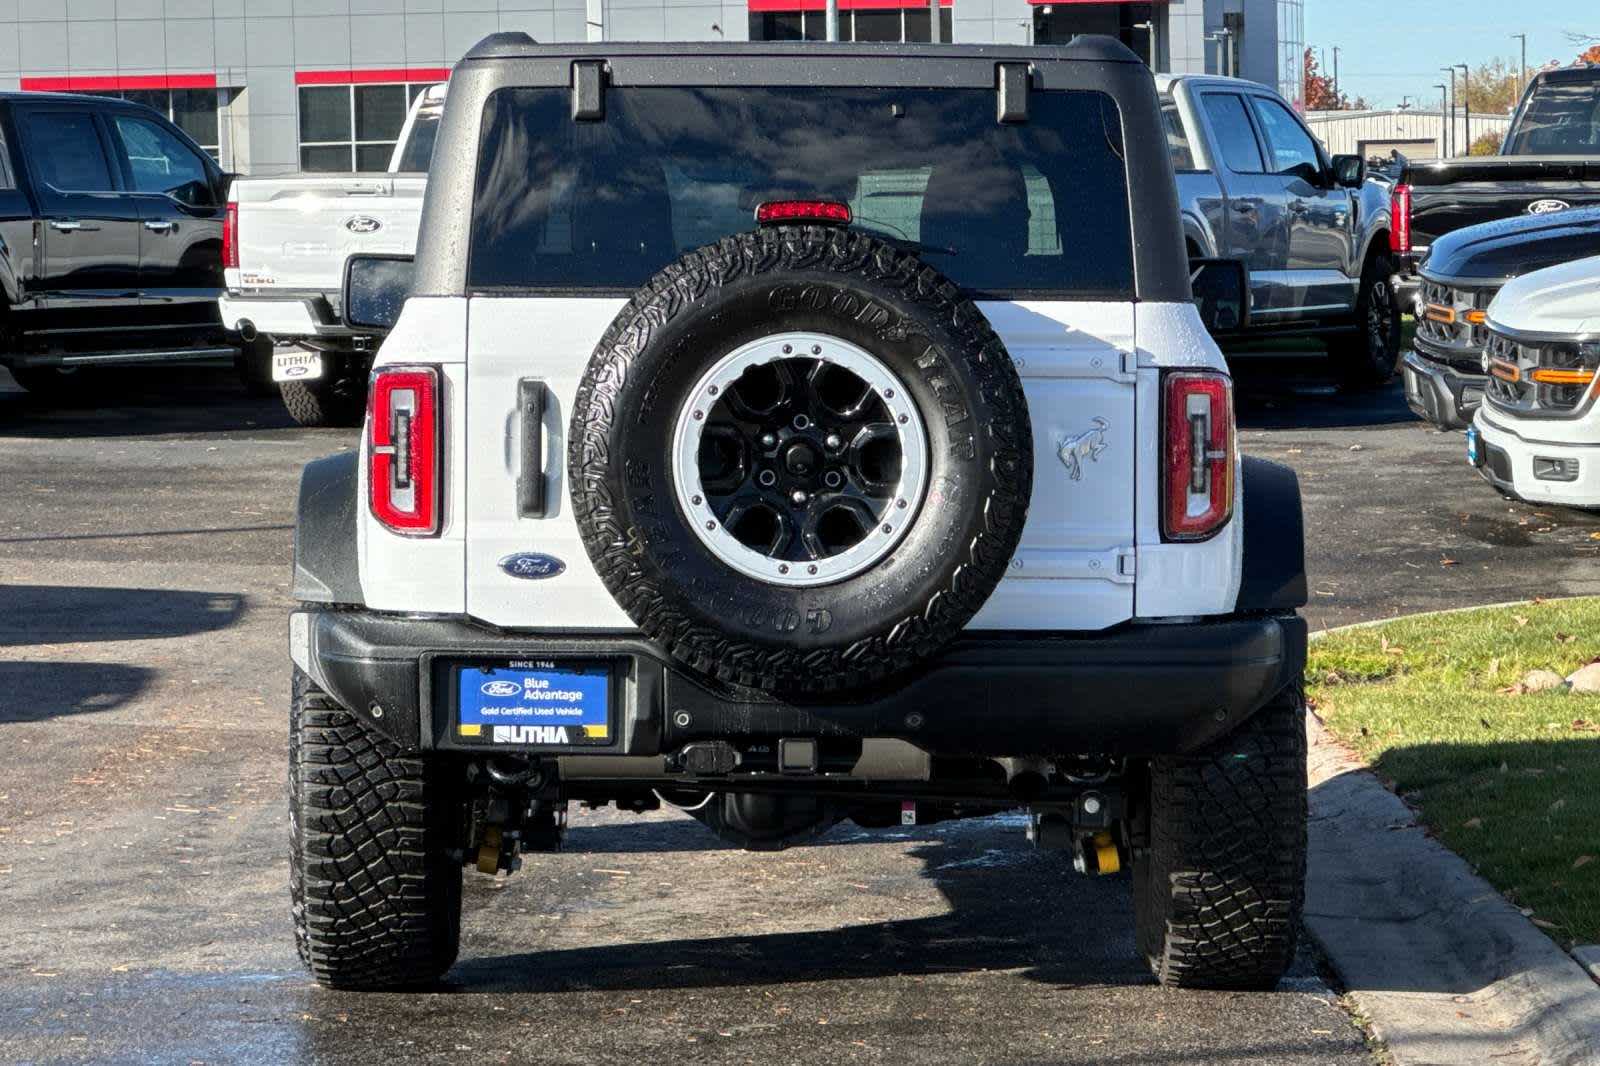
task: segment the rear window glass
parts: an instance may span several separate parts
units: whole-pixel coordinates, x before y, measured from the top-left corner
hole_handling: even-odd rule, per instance
[[[604,122],[574,122],[567,89],[515,89],[496,92],[486,105],[474,208],[468,283],[475,289],[632,290],[683,253],[753,226],[754,208],[767,199],[814,198],[848,201],[858,229],[918,251],[965,289],[978,293],[1045,292],[1093,298],[1132,294],[1130,225],[1120,121],[1110,98],[1097,92],[1034,92],[1028,123],[998,125],[993,90],[646,87],[609,89]]]
[[[1551,76],[1535,90],[1516,129],[1516,135],[1507,149],[1507,155],[1600,155],[1600,77],[1570,78]]]
[[[1266,168],[1242,98],[1236,94],[1205,93],[1202,97],[1204,107],[1209,117],[1220,152],[1228,169],[1237,174],[1263,173]]]

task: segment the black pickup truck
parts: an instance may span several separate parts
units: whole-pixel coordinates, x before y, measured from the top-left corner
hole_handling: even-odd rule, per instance
[[[266,373],[266,354],[242,349],[240,339],[223,328],[215,301],[224,288],[221,255],[228,175],[181,130],[149,107],[116,99],[51,93],[0,94],[0,343],[0,363],[28,391],[49,394],[81,389],[83,370],[97,366],[234,358],[249,380]]]
[[[1534,77],[1523,96],[1499,156],[1418,163],[1402,160],[1392,195],[1391,247],[1400,267],[1394,282],[1403,307],[1414,306],[1421,317],[1421,280],[1416,271],[1437,239],[1465,227],[1515,216],[1554,213],[1581,206],[1600,205],[1600,67],[1579,67],[1544,72]]]

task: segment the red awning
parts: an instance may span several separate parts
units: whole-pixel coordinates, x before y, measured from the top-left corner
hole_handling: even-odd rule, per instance
[[[378,68],[335,70],[304,70],[295,72],[295,84],[300,85],[335,85],[419,82],[441,82],[449,79],[450,67],[420,67],[416,68]]]
[[[113,91],[216,88],[218,84],[214,73],[198,74],[129,75],[119,76],[75,76],[21,77],[20,88],[26,91],[72,92],[92,93]]]
[[[748,0],[748,8],[751,12],[766,13],[809,11],[824,11],[826,5],[825,0]],[[873,10],[926,9],[929,5],[923,0],[838,0],[838,10]],[[953,0],[939,0],[942,8],[953,8]]]

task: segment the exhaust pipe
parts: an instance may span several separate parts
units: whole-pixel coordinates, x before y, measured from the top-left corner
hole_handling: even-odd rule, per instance
[[[238,328],[238,332],[242,339],[248,343],[253,342],[257,339],[258,333],[255,324],[250,319],[241,319]]]

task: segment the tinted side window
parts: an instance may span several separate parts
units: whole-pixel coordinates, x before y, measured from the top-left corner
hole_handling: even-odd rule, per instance
[[[1191,171],[1196,169],[1193,153],[1176,104],[1172,101],[1165,101],[1162,106],[1163,125],[1174,169],[1180,171]]]
[[[135,192],[166,194],[193,207],[212,202],[209,175],[199,156],[165,128],[149,120],[119,114],[113,121],[129,161]]]
[[[1272,156],[1271,170],[1282,175],[1298,167],[1310,167],[1312,171],[1321,172],[1321,157],[1311,136],[1285,107],[1276,101],[1262,97],[1252,97],[1252,103],[1266,136]]]
[[[811,88],[784,86],[739,88],[616,87],[608,92],[604,122],[573,123],[566,89],[516,89],[497,91],[486,104],[474,205],[468,277],[473,289],[634,289],[681,254],[753,226],[753,211],[764,200],[824,199],[849,203],[857,229],[919,252],[970,293],[1035,292],[1096,298],[1130,296],[1133,288],[1131,229],[1120,117],[1110,98],[1098,92],[1042,91],[1031,96],[1028,124],[996,125],[992,89]]]
[[[28,152],[43,181],[57,191],[74,192],[104,192],[114,190],[110,167],[91,116],[88,112],[29,112],[24,119],[27,130]]]
[[[1204,93],[1202,98],[1222,159],[1230,171],[1241,174],[1263,173],[1266,168],[1242,98],[1238,94],[1224,93]]]

